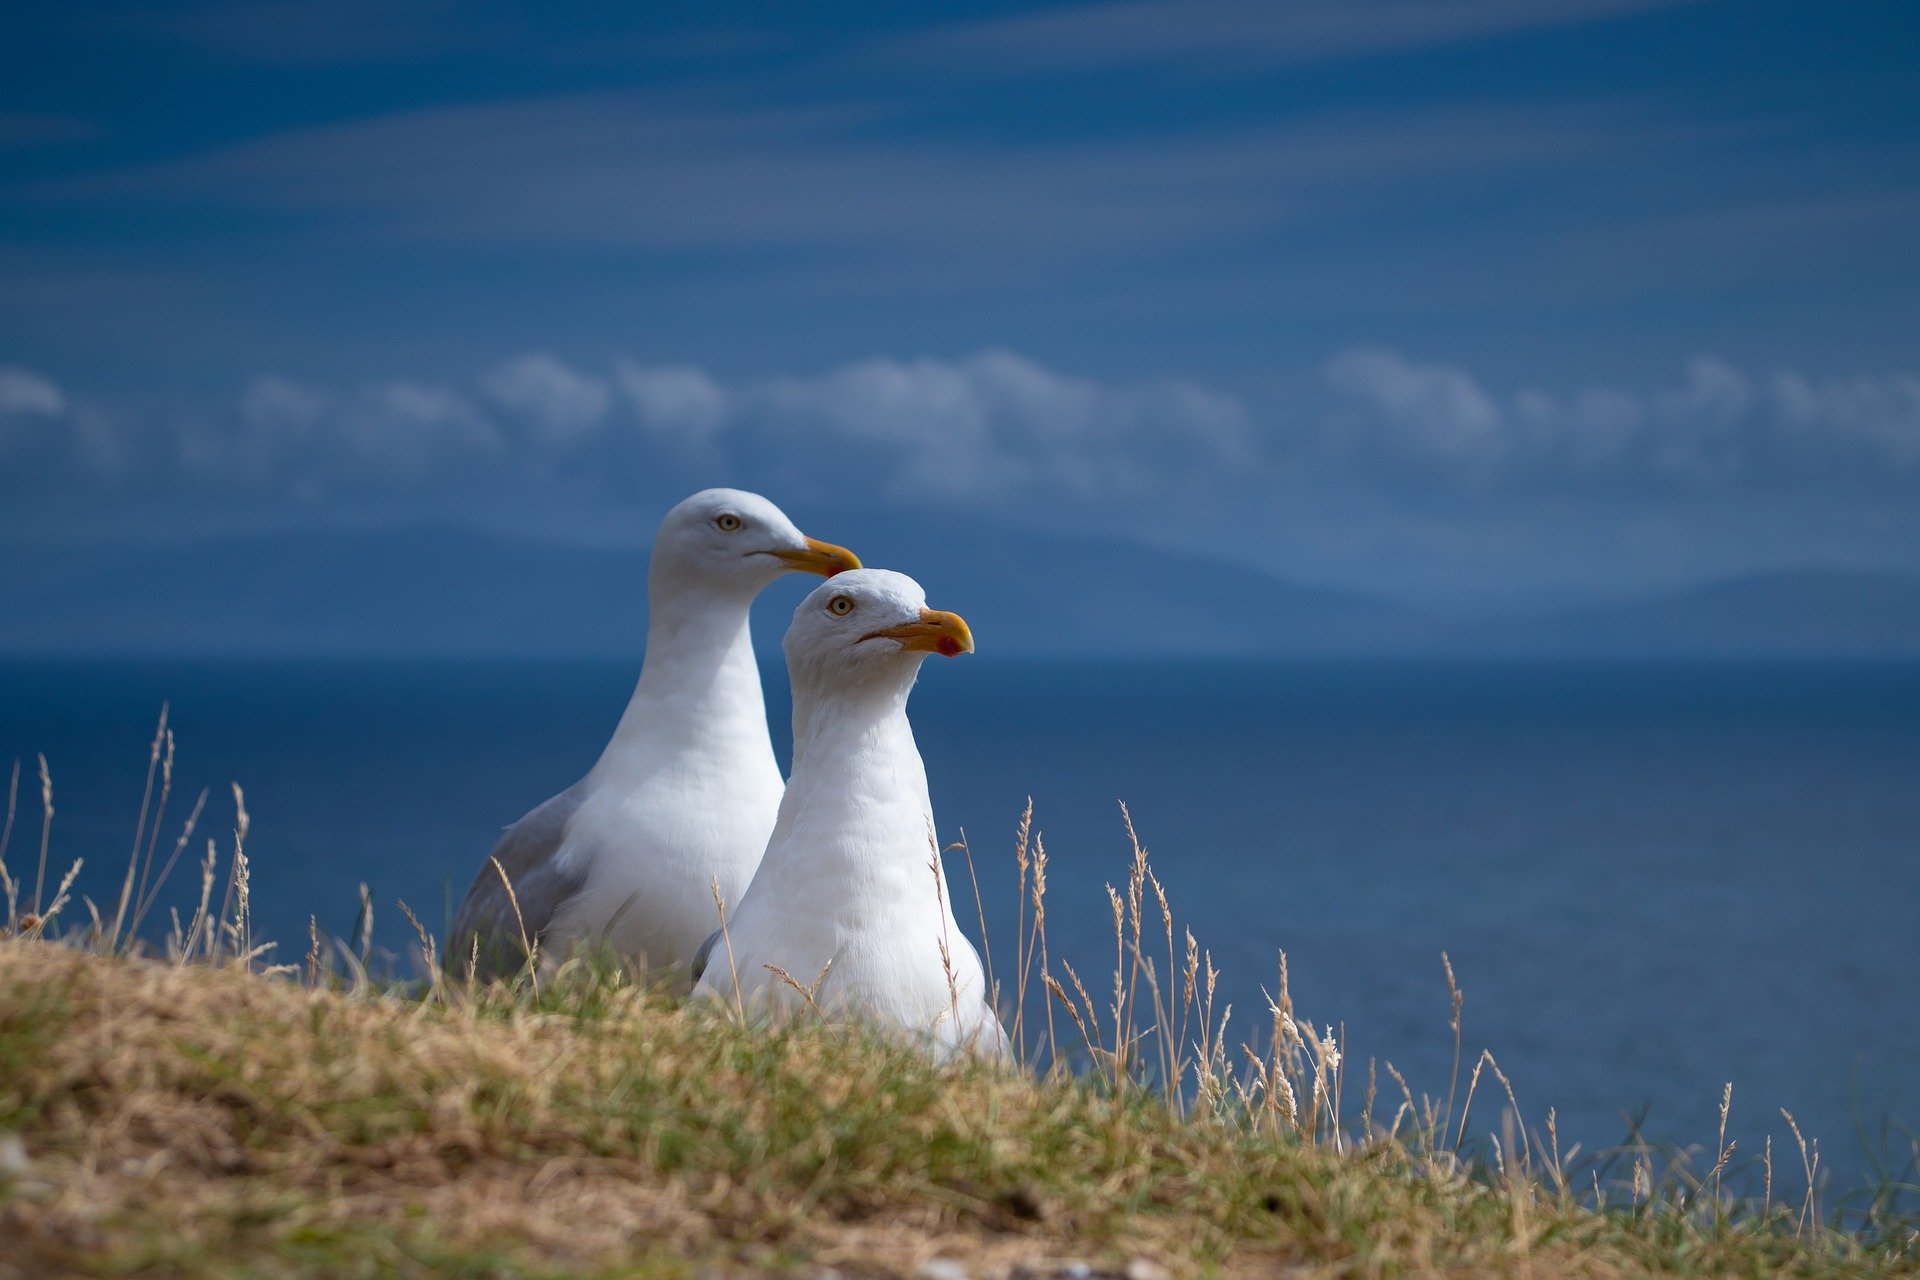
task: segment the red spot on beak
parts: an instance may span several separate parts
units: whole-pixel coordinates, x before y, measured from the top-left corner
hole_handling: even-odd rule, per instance
[[[962,651],[959,642],[951,637],[943,636],[936,641],[936,649],[944,656],[951,657],[958,656]]]

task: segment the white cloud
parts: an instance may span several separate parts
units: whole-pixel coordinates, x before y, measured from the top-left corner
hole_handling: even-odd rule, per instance
[[[780,379],[756,392],[761,413],[780,434],[821,437],[891,464],[893,487],[950,495],[997,483],[1017,483],[1019,467],[994,446],[992,421],[975,380],[966,369],[949,362],[931,360],[901,361],[877,359],[841,367],[820,377]]]
[[[1381,538],[1415,537],[1433,555],[1453,536],[1485,549],[1502,514],[1552,507],[1596,513],[1779,509],[1872,511],[1907,504],[1920,473],[1920,377],[1903,374],[1827,379],[1796,372],[1760,374],[1703,356],[1661,386],[1501,389],[1462,367],[1370,347],[1338,354],[1324,368],[1326,393],[1255,411],[1237,397],[1188,380],[1084,378],[1004,350],[953,358],[868,358],[801,374],[724,379],[703,368],[616,360],[602,370],[536,354],[511,359],[465,384],[408,379],[329,387],[262,375],[224,404],[144,406],[68,394],[37,374],[0,369],[0,448],[34,465],[0,468],[0,510],[36,501],[36,529],[52,518],[118,529],[138,514],[163,527],[182,503],[204,521],[369,518],[510,525],[566,536],[630,530],[632,513],[710,483],[742,483],[799,504],[832,500],[870,506],[924,502],[1105,533],[1169,530],[1168,536],[1249,548],[1306,536],[1300,555],[1362,554]]]
[[[67,398],[59,386],[47,378],[18,366],[0,365],[0,416],[56,418],[64,414],[68,408]]]
[[[1013,353],[992,350],[959,359],[866,359],[805,375],[721,380],[703,369],[616,360],[608,374],[577,369],[543,353],[516,356],[464,386],[405,379],[329,389],[273,374],[254,378],[229,404],[178,407],[169,413],[93,402],[54,441],[79,473],[172,475],[235,497],[284,495],[322,509],[332,499],[465,504],[483,516],[504,492],[533,505],[619,508],[650,488],[730,478],[794,494],[844,488],[850,475],[873,497],[909,501],[928,497],[988,507],[1039,499],[1062,504],[1176,492],[1257,456],[1248,412],[1238,398],[1168,378],[1116,384],[1065,374]],[[64,404],[42,382],[15,377],[8,403],[39,412]]]
[[[1417,363],[1389,350],[1365,349],[1344,353],[1327,364],[1327,380],[1348,408],[1333,423],[1348,456],[1370,457],[1369,446],[1384,446],[1392,457],[1426,463],[1432,472],[1469,480],[1562,485],[1636,478],[1699,484],[1756,481],[1805,487],[1838,473],[1869,474],[1920,470],[1920,378],[1905,374],[1823,381],[1788,371],[1760,378],[1711,355],[1694,358],[1675,385],[1642,390],[1600,386],[1556,394],[1527,388],[1505,397],[1486,390],[1467,370],[1443,363]]]
[[[555,444],[577,443],[593,434],[606,420],[612,404],[612,389],[606,379],[580,374],[549,355],[527,354],[506,362],[486,375],[480,382],[489,399],[499,408],[528,422],[544,441]]]
[[[277,375],[261,375],[250,382],[229,412],[189,414],[171,430],[129,417],[115,424],[125,442],[140,437],[162,467],[169,456],[187,473],[224,488],[279,489],[313,501],[340,487],[386,487],[430,481],[469,459],[506,456],[507,436],[471,397],[454,388],[403,379],[338,391],[319,388]]]
[[[333,422],[338,436],[366,460],[406,472],[425,472],[449,455],[502,452],[504,442],[499,431],[465,396],[449,388],[401,380],[371,386],[357,393]]]
[[[615,362],[616,379],[642,426],[656,438],[686,442],[704,440],[719,430],[730,416],[730,396],[706,371],[686,366],[646,367],[623,357]]]
[[[1411,448],[1448,458],[1482,461],[1496,459],[1509,448],[1504,410],[1463,370],[1443,364],[1417,364],[1388,349],[1350,350],[1329,361],[1326,371],[1330,384],[1371,411],[1378,420],[1396,429]]]
[[[1052,485],[1080,498],[1177,485],[1197,473],[1211,473],[1250,448],[1247,412],[1237,399],[1175,380],[1112,385],[1060,374],[1010,352],[985,352],[959,361],[874,359],[846,365],[814,377],[777,379],[746,392],[747,401],[770,431],[809,430],[869,455],[897,495],[985,496]]]
[[[71,415],[68,398],[60,387],[48,378],[18,366],[0,365],[0,459],[39,448],[43,442],[61,432],[72,436],[81,430],[81,423]]]
[[[1839,437],[1851,439],[1899,467],[1920,468],[1920,376],[1898,375],[1882,378],[1859,377],[1818,383],[1797,374],[1780,373],[1767,384],[1764,393],[1778,421],[1791,432],[1807,438]]]

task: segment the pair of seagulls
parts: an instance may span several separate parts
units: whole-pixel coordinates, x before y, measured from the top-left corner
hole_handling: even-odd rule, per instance
[[[851,551],[804,536],[773,503],[750,492],[712,488],[684,500],[663,520],[650,558],[648,643],[637,687],[603,755],[584,778],[513,824],[478,874],[455,918],[446,955],[449,969],[485,979],[525,965],[529,942],[547,957],[598,944],[641,963],[669,987],[775,1014],[812,1006],[921,1036],[937,1051],[1006,1055],[1006,1034],[989,1002],[978,954],[958,930],[940,867],[925,772],[905,710],[923,659],[972,651],[972,636],[960,616],[928,608],[920,585],[901,573],[865,568]],[[749,629],[749,606],[763,588],[790,571],[827,577],[799,606],[783,643],[793,690],[793,776],[783,784],[773,752]]]

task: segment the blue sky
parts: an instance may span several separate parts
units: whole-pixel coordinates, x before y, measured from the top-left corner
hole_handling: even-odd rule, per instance
[[[10,6],[0,20],[0,540],[139,541],[275,527],[453,523],[578,542],[636,541],[670,499],[709,482],[747,483],[808,512],[849,505],[1106,534],[1210,552],[1299,579],[1428,601],[1604,596],[1791,564],[1920,569],[1920,17],[1911,3],[1687,3],[1670,0],[1152,0],[1048,6],[244,3]]]

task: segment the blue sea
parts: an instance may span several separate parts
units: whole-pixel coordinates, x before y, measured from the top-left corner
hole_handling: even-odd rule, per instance
[[[1168,664],[1020,664],[984,657],[929,665],[912,704],[944,840],[965,832],[975,853],[997,965],[1010,968],[1016,820],[1030,796],[1051,857],[1050,937],[1099,991],[1112,967],[1106,883],[1123,884],[1129,855],[1118,804],[1125,800],[1180,918],[1214,954],[1239,1032],[1255,1030],[1284,949],[1301,1014],[1344,1029],[1351,1102],[1370,1058],[1393,1061],[1417,1089],[1445,1095],[1452,1051],[1443,950],[1463,986],[1466,1057],[1491,1049],[1534,1125],[1554,1107],[1563,1144],[1598,1152],[1638,1126],[1653,1140],[1712,1147],[1723,1083],[1734,1083],[1731,1134],[1750,1155],[1772,1134],[1779,1185],[1800,1178],[1782,1107],[1816,1139],[1835,1194],[1874,1178],[1879,1152],[1906,1162],[1920,1094],[1920,665]],[[9,865],[30,873],[39,835],[34,752],[46,754],[54,782],[53,867],[85,856],[84,891],[110,900],[130,847],[156,714],[166,699],[178,739],[177,778],[164,847],[199,787],[214,788],[203,832],[231,840],[230,780],[246,788],[257,930],[300,958],[311,913],[335,935],[352,931],[362,882],[376,903],[375,940],[404,960],[412,938],[397,901],[440,928],[502,826],[585,771],[629,694],[636,664],[179,662],[0,664],[0,786],[11,757],[25,762]],[[949,859],[962,920],[974,931],[964,864]],[[777,743],[786,733],[785,686],[768,672]],[[1498,1108],[1484,1081],[1476,1117],[1497,1130]],[[181,901],[198,877],[186,867],[173,885]]]

